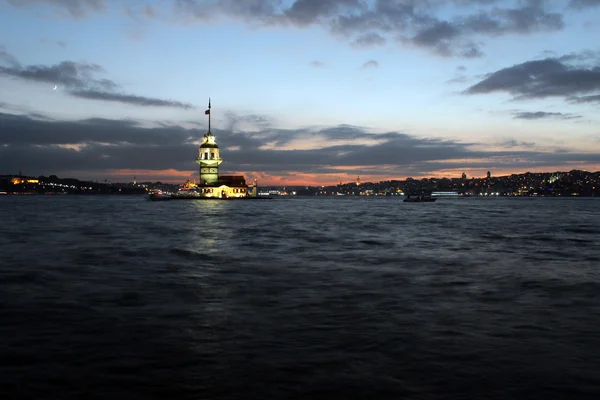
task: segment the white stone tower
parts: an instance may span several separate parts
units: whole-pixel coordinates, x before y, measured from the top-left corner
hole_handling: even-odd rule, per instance
[[[223,160],[219,157],[219,149],[214,136],[211,131],[211,126],[210,121],[211,117],[210,113],[211,107],[211,103],[209,98],[208,110],[205,111],[205,115],[209,115],[208,132],[203,136],[203,141],[199,149],[199,154],[195,161],[200,165],[199,172],[199,181],[200,185],[218,185],[219,176],[218,169]]]

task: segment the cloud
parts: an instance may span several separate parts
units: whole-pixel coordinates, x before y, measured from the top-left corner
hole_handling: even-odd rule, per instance
[[[574,102],[591,102],[597,100],[600,89],[600,64],[593,54],[584,53],[566,55],[561,57],[530,61],[504,68],[489,74],[482,80],[465,90],[464,94],[484,94],[496,92],[505,92],[511,94],[517,99],[538,99],[550,97],[561,97]],[[586,97],[577,97],[582,94],[591,94]]]
[[[173,9],[175,13],[187,20],[195,20],[205,21],[219,16],[220,15],[225,15],[236,18],[241,18],[249,21],[256,20],[265,23],[276,23],[273,20],[278,8],[275,1],[269,0],[223,0],[216,2],[202,0],[198,1],[194,0],[173,0]]]
[[[8,65],[13,68],[20,68],[20,64],[16,58],[10,54],[5,50],[4,46],[0,46],[0,63],[4,62]]]
[[[295,174],[385,174],[389,176],[417,175],[448,168],[518,168],[524,171],[531,167],[565,165],[570,162],[600,163],[600,154],[543,152],[534,150],[533,145],[516,142],[500,151],[474,150],[473,144],[435,138],[417,137],[399,132],[373,134],[360,127],[343,125],[324,129],[308,130],[304,129],[286,130],[264,127],[254,131],[235,132],[228,129],[214,129],[218,144],[223,151],[224,162],[221,167],[223,172],[258,173],[290,177]],[[0,137],[0,174],[22,169],[30,174],[69,174],[80,178],[99,177],[113,170],[133,170],[156,171],[157,176],[167,170],[178,171],[187,176],[198,168],[194,160],[199,140],[205,130],[187,129],[175,125],[165,124],[151,128],[144,128],[137,121],[123,120],[92,119],[77,121],[63,121],[35,118],[29,115],[0,114],[7,128]],[[308,150],[290,150],[282,146],[308,137],[326,139],[324,147]],[[278,142],[280,147],[265,148],[266,143]],[[240,149],[236,151],[226,151],[231,147]],[[344,144],[335,141],[345,140]]]
[[[581,9],[585,8],[592,7],[600,6],[600,0],[571,0],[570,5],[570,7],[577,9]]]
[[[187,109],[194,107],[190,104],[182,103],[177,101],[143,97],[119,92],[120,86],[108,79],[100,78],[95,76],[106,71],[100,65],[89,63],[78,63],[70,61],[64,61],[58,64],[50,66],[38,65],[21,67],[15,59],[10,67],[0,67],[0,75],[8,76],[36,82],[43,82],[58,85],[66,88],[68,94],[75,97],[93,100],[113,101],[141,106],[154,106],[173,107]],[[10,60],[11,55],[3,57]]]
[[[125,14],[132,19],[139,22],[145,19],[153,19],[157,17],[157,12],[156,8],[150,5],[143,6],[137,7],[136,8],[128,6],[124,7]]]
[[[512,139],[510,140],[506,140],[506,141],[502,143],[502,146],[506,148],[513,148],[517,147],[521,148],[524,147],[528,148],[536,146],[535,142],[525,142]]]
[[[539,0],[522,0],[515,2],[504,0],[312,0],[192,0],[172,0],[172,9],[178,19],[186,21],[208,21],[223,17],[241,20],[253,26],[286,26],[302,28],[316,26],[346,39],[353,47],[379,46],[391,41],[420,48],[444,56],[453,56],[469,58],[482,56],[485,39],[507,35],[526,35],[537,32],[558,31],[564,28],[562,9],[554,2]],[[67,11],[71,17],[82,18],[92,13],[105,10],[109,3],[105,0],[8,0],[15,8],[43,4],[53,5]],[[148,5],[133,8],[129,6],[125,8],[127,15],[136,20],[155,17],[157,9]],[[597,4],[597,0],[572,0],[571,4],[574,10]],[[453,12],[448,13],[449,6]]]
[[[458,56],[466,58],[482,57],[481,44],[473,39],[477,37],[498,36],[513,34],[528,34],[540,31],[557,31],[565,27],[561,13],[552,13],[545,9],[547,3],[536,0],[530,0],[519,3],[523,6],[516,8],[500,8],[496,6],[488,10],[462,15],[450,21],[438,19],[432,19],[417,30],[413,37],[401,37],[402,41],[430,49],[442,56]],[[482,5],[491,5],[498,2],[492,1],[474,1],[454,2],[463,5],[470,5],[474,3]]]
[[[438,21],[417,32],[414,36],[400,39],[406,43],[411,43],[420,47],[430,48],[439,55],[446,56],[460,55],[466,58],[472,58],[481,56],[482,52],[478,48],[475,43],[469,40],[460,39],[461,33],[459,27],[446,21]]]
[[[316,60],[309,63],[309,65],[313,67],[320,68],[320,67],[324,67],[326,65],[323,62]]]
[[[458,76],[456,77],[448,80],[444,83],[451,84],[460,83],[464,83],[468,81],[470,79],[465,76]]]
[[[39,5],[52,5],[66,10],[71,17],[76,18],[82,18],[87,16],[91,12],[98,12],[106,10],[106,0],[7,0],[10,5],[17,7],[23,7]]]
[[[285,10],[283,14],[289,21],[297,25],[305,26],[313,24],[317,21],[322,18],[334,16],[338,12],[344,10],[355,10],[363,5],[359,0],[297,0],[292,3],[290,7]]]
[[[47,44],[49,43],[55,45],[56,45],[64,49],[65,48],[67,47],[67,43],[65,41],[61,40],[54,41],[46,39],[47,38],[40,38],[40,42]]]
[[[113,82],[105,79],[94,79],[93,74],[104,72],[103,68],[96,64],[78,63],[70,61],[64,61],[59,64],[51,66],[34,65],[34,66],[21,67],[15,66],[11,68],[0,67],[0,74],[38,82],[44,82],[56,84],[60,84],[66,87],[74,89],[81,89],[89,86],[112,90],[118,86]]]
[[[226,129],[231,132],[242,131],[263,131],[271,127],[273,123],[273,119],[267,116],[254,114],[242,115],[238,115],[232,112],[228,112],[225,114],[226,124]]]
[[[150,106],[173,107],[187,109],[194,108],[191,104],[179,102],[180,101],[158,99],[126,94],[104,92],[92,90],[85,90],[83,91],[72,91],[70,95],[80,98],[105,101],[112,101],[136,105],[143,106]]]
[[[351,45],[358,47],[382,45],[389,40],[397,40],[401,43],[416,46],[444,56],[477,57],[482,55],[482,38],[506,35],[524,35],[536,32],[561,30],[564,25],[562,14],[551,9],[552,3],[539,0],[522,0],[514,7],[500,7],[507,1],[481,0],[381,0],[374,1],[352,0],[296,0],[283,3],[278,0],[223,0],[215,3],[207,0],[177,0],[174,4],[175,12],[184,18],[202,20],[222,16],[244,20],[252,24],[293,26],[297,27],[318,26],[347,39]],[[452,18],[447,18],[448,2],[453,9]]]
[[[554,118],[559,119],[572,119],[581,118],[581,116],[567,113],[553,112],[545,112],[540,111],[536,112],[514,112],[514,119],[525,119],[529,120],[540,119]]]
[[[361,68],[363,69],[372,68],[378,68],[379,66],[379,62],[375,60],[369,60],[363,64]]]
[[[464,73],[467,69],[464,65],[460,65],[455,68],[456,75],[455,77],[450,79],[445,82],[447,84],[454,84],[461,83],[461,84],[466,82],[470,80],[469,79],[468,77],[464,75]]]
[[[549,50],[543,50],[541,53],[543,57],[556,57],[558,55],[555,51]]]
[[[374,32],[369,32],[371,33],[366,33],[359,36],[351,43],[355,47],[365,48],[366,47],[381,46],[385,45],[386,41],[384,37],[379,34]]]
[[[600,103],[600,93],[599,95],[579,96],[573,96],[569,98],[569,101],[576,103],[588,103],[595,102]]]

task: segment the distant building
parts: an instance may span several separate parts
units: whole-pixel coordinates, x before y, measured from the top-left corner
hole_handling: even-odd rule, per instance
[[[462,176],[462,180],[466,180],[467,178],[466,172],[465,174],[463,171]]]
[[[37,179],[28,179],[21,177],[21,174],[20,177],[15,177],[11,179],[11,183],[15,185],[29,183],[34,184],[39,183],[39,180]]]
[[[491,177],[491,173],[489,170],[487,173],[487,178],[490,179]]]

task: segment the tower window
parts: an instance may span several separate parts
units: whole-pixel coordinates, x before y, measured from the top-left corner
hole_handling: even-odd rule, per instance
[[[214,152],[211,152],[211,159],[214,159],[215,157]]]

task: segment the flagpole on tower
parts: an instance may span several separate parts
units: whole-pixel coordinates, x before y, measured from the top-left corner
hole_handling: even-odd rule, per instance
[[[211,114],[210,116],[211,102],[210,98],[209,96],[208,113],[209,118],[208,125],[208,132],[211,133]]]

